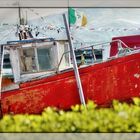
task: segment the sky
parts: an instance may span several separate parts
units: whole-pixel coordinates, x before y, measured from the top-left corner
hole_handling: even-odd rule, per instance
[[[76,11],[83,12],[86,16],[88,21],[86,26],[84,27],[75,28],[71,28],[72,35],[74,39],[74,42],[79,43],[93,43],[109,41],[113,38],[112,37],[129,35],[140,34],[140,8],[75,8]],[[67,9],[65,8],[23,8],[21,13],[23,17],[26,17],[26,13],[27,15],[28,23],[34,31],[33,34],[35,35],[36,32],[39,31],[39,35],[36,37],[52,37],[58,39],[66,39],[66,34],[63,20],[62,15],[62,13],[67,13]],[[0,43],[5,43],[7,42],[5,41],[18,39],[15,35],[17,29],[16,25],[19,21],[18,16],[18,9],[11,8],[5,8],[7,9],[2,8],[1,10],[0,8]]]

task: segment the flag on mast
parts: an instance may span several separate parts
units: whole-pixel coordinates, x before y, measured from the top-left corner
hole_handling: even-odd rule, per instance
[[[81,26],[85,26],[87,23],[87,19],[86,15],[82,12],[76,10],[72,8],[69,8],[69,19],[70,25]]]

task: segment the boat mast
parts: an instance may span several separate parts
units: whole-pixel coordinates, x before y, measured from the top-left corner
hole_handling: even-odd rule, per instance
[[[33,38],[33,36],[29,27],[27,24],[27,10],[26,13],[26,19],[24,19],[21,15],[21,8],[20,6],[18,11],[19,15],[19,22],[18,31],[19,39],[22,40],[30,38]]]
[[[66,28],[66,31],[69,43],[70,49],[70,53],[72,58],[74,71],[77,85],[80,98],[81,104],[84,104],[82,105],[86,106],[85,100],[83,92],[83,90],[80,77],[77,65],[75,54],[73,47],[73,43],[71,37],[69,29],[69,26],[67,21],[66,16],[67,15],[63,14],[64,23]]]
[[[19,39],[20,40],[24,39],[23,38],[23,34],[21,29],[20,29],[23,24],[23,21],[21,17],[21,10],[20,5],[18,9],[19,21],[19,25],[17,26]]]
[[[18,8],[19,18],[19,25],[26,25],[27,23],[27,10],[26,13],[26,18],[25,20],[23,16],[22,18],[21,11],[21,7]]]
[[[21,25],[21,10],[20,6],[18,10],[19,16],[19,25]]]

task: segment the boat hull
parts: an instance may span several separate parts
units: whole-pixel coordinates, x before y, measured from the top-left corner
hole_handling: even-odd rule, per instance
[[[140,97],[140,53],[136,53],[138,54],[134,54],[122,57],[105,62],[81,68],[79,70],[86,102],[89,100],[93,100],[96,104],[101,105],[106,105],[111,103],[113,99],[121,100],[127,100],[133,97]],[[32,81],[21,84],[19,89],[5,92],[2,93],[2,114],[12,113],[16,114],[23,113],[41,113],[45,107],[51,106],[52,107],[56,107],[60,109],[70,109],[71,105],[80,104],[79,96],[73,71],[67,71],[50,77]]]

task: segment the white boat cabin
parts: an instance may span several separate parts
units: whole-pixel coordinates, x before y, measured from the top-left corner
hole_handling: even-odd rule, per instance
[[[58,41],[46,39],[30,39],[32,40],[13,41],[9,42],[5,45],[4,46],[5,50],[7,50],[9,54],[12,71],[15,84],[16,83],[28,81],[33,79],[31,78],[36,78],[40,76],[51,75],[56,73],[56,70],[57,68],[63,53],[69,51],[68,44],[67,40],[58,40]],[[67,68],[71,67],[70,56],[70,55],[68,52],[63,58],[59,67],[59,70],[67,69]]]

